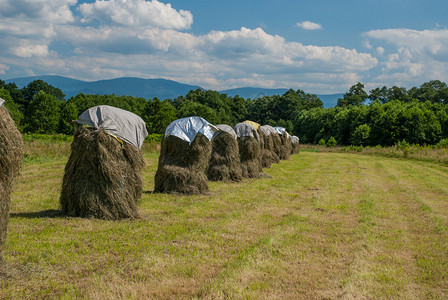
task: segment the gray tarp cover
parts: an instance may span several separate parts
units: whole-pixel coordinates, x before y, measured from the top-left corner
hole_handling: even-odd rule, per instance
[[[278,134],[283,135],[286,133],[286,135],[289,139],[290,137],[290,136],[288,132],[287,132],[285,128],[281,127],[274,127],[274,128],[277,132]]]
[[[292,136],[291,139],[292,144],[300,143],[299,142],[299,138],[296,136]]]
[[[144,140],[148,135],[145,122],[137,115],[128,111],[114,107],[105,105],[101,105],[90,108],[82,113],[78,118],[77,123],[91,126],[97,129],[102,129],[108,133],[113,135],[123,140],[124,141],[133,145],[140,149]]]
[[[239,138],[240,137],[248,136],[255,137],[259,142],[260,138],[259,135],[255,128],[251,125],[243,122],[244,123],[239,123],[234,126],[234,128],[233,128]]]
[[[268,136],[273,133],[277,133],[277,132],[272,126],[268,125],[262,125],[264,126],[260,126],[260,128],[263,132],[264,134]]]
[[[216,128],[220,131],[218,131],[213,135],[216,136],[220,134],[220,132],[224,132],[228,133],[234,137],[236,139],[237,139],[237,135],[232,127],[226,124],[218,124],[220,125],[216,125]]]
[[[196,116],[193,117],[189,117],[176,120],[169,124],[165,132],[165,137],[172,135],[190,143],[191,144],[195,138],[198,133],[200,133],[207,137],[210,141],[214,134],[218,129],[203,118]]]
[[[0,99],[0,107],[4,104],[5,100],[1,98]]]

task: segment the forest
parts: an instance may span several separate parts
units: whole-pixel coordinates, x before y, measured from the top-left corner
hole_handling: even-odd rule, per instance
[[[364,85],[359,82],[351,87],[338,102],[337,106],[325,109],[321,100],[315,95],[291,89],[282,95],[266,96],[256,99],[245,99],[239,96],[231,97],[226,94],[211,90],[193,89],[185,95],[172,99],[147,99],[129,96],[79,94],[68,99],[60,89],[40,80],[34,80],[20,90],[15,83],[6,83],[0,79],[0,97],[6,100],[5,105],[22,133],[62,134],[71,135],[74,131],[73,121],[85,110],[95,105],[109,105],[128,110],[142,117],[147,125],[148,133],[158,135],[163,134],[167,125],[176,119],[195,115],[200,116],[214,124],[228,124],[232,126],[247,119],[263,124],[285,127],[289,133],[299,136],[301,143],[315,144],[331,140],[340,145],[389,146],[404,141],[412,144],[433,145],[448,137],[448,85],[438,80],[433,80],[408,90],[402,87],[378,87],[366,93]]]

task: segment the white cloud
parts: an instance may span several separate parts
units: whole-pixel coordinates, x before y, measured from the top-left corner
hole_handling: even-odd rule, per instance
[[[9,8],[0,24],[0,54],[0,60],[5,66],[0,71],[9,75],[18,70],[25,70],[30,74],[57,74],[87,80],[93,80],[124,76],[151,77],[161,77],[215,89],[246,85],[273,87],[309,88],[335,92],[338,86],[348,87],[362,79],[362,74],[376,67],[379,62],[372,54],[337,46],[315,46],[287,40],[282,36],[265,32],[262,28],[244,28],[227,31],[212,31],[202,35],[196,35],[185,31],[192,25],[193,17],[189,11],[177,10],[170,5],[156,1],[132,0],[97,1],[73,7],[81,15],[76,17],[71,14],[70,8],[76,0],[60,0],[59,6],[52,1],[37,0],[41,7],[34,15],[31,9],[20,13],[27,0],[8,1],[0,0],[0,4],[7,3]],[[319,25],[311,22],[303,22],[304,27],[310,28],[312,24]],[[390,57],[390,66],[398,63],[396,59]],[[65,22],[59,17],[67,11],[67,18]],[[45,11],[49,13],[46,19],[40,13]],[[62,43],[65,48],[58,48]]]
[[[0,16],[3,18],[13,18],[17,20],[41,20],[47,22],[61,24],[73,22],[75,20],[69,7],[77,4],[77,0],[59,0],[55,1],[49,0],[0,0]]]
[[[297,22],[296,25],[298,27],[307,30],[317,30],[322,29],[322,28],[321,24],[316,23],[309,21],[304,21],[302,22]]]
[[[380,56],[384,54],[385,50],[383,47],[380,46],[376,48],[376,51],[377,55],[381,55]]]
[[[12,52],[17,56],[25,58],[29,58],[35,56],[47,56],[49,52],[48,50],[48,46],[46,45],[29,45],[27,46],[23,46],[12,48]]]
[[[169,29],[175,29],[180,30],[185,29],[189,29],[194,20],[191,12],[183,10],[178,11],[171,7],[171,4],[165,4],[154,0],[150,1],[140,0],[112,0],[108,1],[97,1],[93,3],[85,3],[79,6],[79,11],[83,14],[85,23],[93,19],[97,19],[106,24],[112,24],[135,27],[140,26],[148,26]]]
[[[387,46],[389,53],[381,63],[381,74],[374,80],[392,84],[400,84],[403,86],[417,86],[424,82],[434,79],[444,81],[448,81],[448,30],[423,30],[421,31],[409,29],[386,29],[384,30],[374,30],[364,33],[363,36],[369,38],[376,43],[382,43],[376,49],[377,55],[383,55],[385,51],[383,46]],[[384,41],[387,45],[383,45]]]

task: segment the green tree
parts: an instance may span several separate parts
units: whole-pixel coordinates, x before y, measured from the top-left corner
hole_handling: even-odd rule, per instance
[[[412,88],[410,91],[411,96],[417,99],[421,102],[429,101],[433,103],[439,103],[448,104],[448,87],[445,83],[438,80],[433,80],[428,82],[424,83],[418,88]]]
[[[26,111],[29,104],[34,98],[35,95],[41,91],[45,92],[46,94],[53,95],[57,100],[61,102],[65,102],[65,96],[61,89],[55,87],[41,80],[34,80],[21,90],[23,97],[23,102],[18,103],[21,107],[23,111]]]
[[[57,132],[59,124],[59,119],[60,103],[54,95],[47,94],[43,91],[39,91],[34,97],[29,104],[26,112],[25,119],[25,131],[29,132],[38,133],[47,133],[49,134]]]
[[[341,106],[341,107],[345,106],[356,105],[362,105],[367,98],[368,98],[368,94],[364,91],[364,84],[363,84],[359,82],[358,83],[352,86],[349,91],[345,94],[344,94],[343,98],[339,99],[338,100],[337,106]]]
[[[194,116],[198,116],[203,118],[212,124],[220,124],[221,122],[216,113],[213,109],[205,105],[190,100],[186,100],[181,103],[178,107],[177,112],[177,117],[182,118]]]
[[[75,127],[73,121],[77,119],[78,117],[78,111],[76,107],[73,103],[69,102],[66,102],[62,107],[60,115],[59,128],[59,132],[64,134],[71,135],[74,133]]]
[[[164,133],[166,128],[170,123],[176,119],[176,112],[174,106],[169,101],[160,101],[157,97],[147,102],[145,107],[143,116],[142,116],[146,123],[147,129],[149,134],[155,133],[160,134]]]
[[[371,130],[370,126],[366,124],[362,124],[357,127],[353,133],[351,137],[351,141],[353,145],[359,146],[363,146],[367,145],[370,136],[370,132]]]

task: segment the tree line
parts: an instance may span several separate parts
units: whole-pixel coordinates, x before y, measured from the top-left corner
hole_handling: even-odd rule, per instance
[[[336,107],[325,109],[320,99],[315,95],[292,89],[281,95],[266,96],[255,99],[247,99],[237,96],[232,97],[218,91],[197,89],[174,99],[145,99],[140,97],[109,95],[87,95],[81,93],[66,100],[62,90],[41,80],[32,81],[26,86],[20,89],[13,83],[6,83],[0,79],[0,97],[4,99],[12,117],[22,132],[56,134],[73,134],[74,130],[73,120],[77,119],[79,114],[91,107],[98,105],[110,105],[130,111],[140,116],[146,122],[149,133],[162,134],[168,125],[176,119],[195,115],[200,116],[214,124],[226,124],[233,125],[247,119],[263,124],[285,127],[287,131],[299,137],[302,143],[316,143],[330,140],[342,145],[392,145],[403,140],[417,144],[434,144],[448,136],[448,88],[445,83],[437,80],[424,83],[419,87],[414,87],[408,90],[401,87],[382,87],[376,88],[367,93],[362,83],[355,84],[339,99]]]

